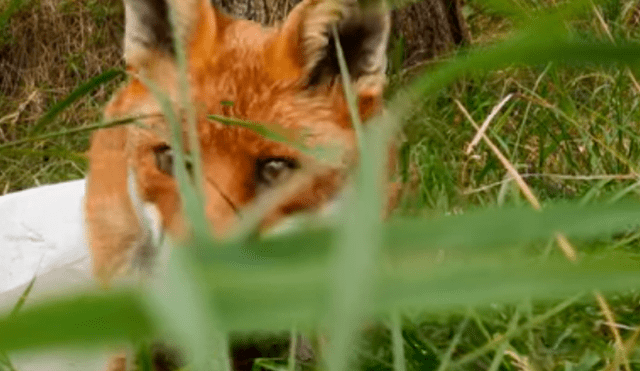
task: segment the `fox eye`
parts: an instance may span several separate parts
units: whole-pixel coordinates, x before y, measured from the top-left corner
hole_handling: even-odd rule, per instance
[[[290,177],[294,170],[299,169],[299,164],[296,160],[288,158],[269,158],[265,159],[261,159],[257,161],[257,177],[258,183],[264,186],[272,187],[284,181]]]
[[[173,176],[173,152],[170,146],[166,145],[162,145],[155,148],[154,149],[155,163],[157,168],[164,173],[170,176]]]
[[[155,161],[156,166],[160,171],[170,176],[174,176],[173,170],[173,166],[174,158],[173,151],[171,147],[165,144],[164,144],[154,148]],[[188,173],[191,178],[193,178],[193,172],[192,163],[189,157],[185,153],[185,166]]]

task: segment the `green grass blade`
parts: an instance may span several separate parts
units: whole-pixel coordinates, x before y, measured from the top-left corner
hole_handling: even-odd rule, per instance
[[[168,16],[172,28],[174,52],[178,75],[178,92],[180,107],[184,114],[181,118],[185,120],[187,124],[187,137],[192,158],[195,197],[202,201],[204,196],[203,189],[203,171],[201,161],[200,143],[198,138],[196,112],[192,101],[191,90],[189,83],[187,53],[185,40],[182,39],[183,20],[180,19],[180,12],[175,4],[169,3]],[[174,129],[173,136],[174,141],[182,136],[176,137],[175,127],[180,125],[182,121],[180,120],[171,124]],[[199,212],[193,211],[192,215],[198,217]],[[202,221],[194,221],[198,226]],[[175,149],[182,150],[180,146]],[[198,231],[198,233],[204,233],[204,231]],[[191,205],[187,206],[188,210]]]
[[[4,34],[9,23],[9,19],[18,11],[23,4],[25,0],[10,0],[7,7],[5,9],[0,15],[0,41],[4,41]]]
[[[506,351],[510,345],[508,341],[504,341],[498,346],[488,370],[489,371],[497,371],[503,361],[504,355]],[[509,322],[507,332],[514,332],[518,328],[518,324],[520,319],[520,308],[517,306],[515,312]]]
[[[112,291],[107,294],[85,294],[55,299],[48,302],[36,304],[22,310],[15,316],[8,316],[0,319],[0,348],[8,351],[20,349],[31,349],[43,347],[69,345],[83,346],[90,345],[98,346],[107,343],[116,343],[146,337],[153,333],[154,327],[149,316],[144,311],[137,292],[125,291],[118,292]]]
[[[360,153],[360,166],[356,175],[356,194],[349,194],[347,211],[341,215],[343,219],[343,227],[336,242],[336,247],[330,268],[332,277],[331,310],[331,350],[328,355],[328,369],[334,371],[347,370],[350,360],[350,345],[353,341],[357,327],[364,321],[364,314],[369,309],[374,284],[377,280],[378,262],[382,238],[380,232],[382,209],[380,201],[379,176],[380,162],[384,163],[376,145],[385,145],[376,140],[380,130],[364,132],[357,108],[357,98],[352,89],[350,76],[340,43],[337,30],[334,25],[332,29],[340,69],[344,93],[347,100],[350,115]]]
[[[599,288],[605,291],[624,291],[638,287],[637,273],[640,268],[640,261],[634,256],[620,254],[607,257],[592,257],[574,265],[559,257],[540,264],[529,258],[516,258],[506,259],[494,256],[458,257],[436,267],[428,262],[432,259],[411,256],[415,266],[408,266],[383,278],[383,283],[377,291],[372,309],[376,311],[387,311],[399,307],[420,308],[428,313],[475,305],[486,305],[497,302],[518,302],[529,296],[537,300],[551,300],[574,294],[579,291]],[[239,273],[222,270],[210,272],[207,281],[214,291],[220,316],[229,329],[240,330],[250,330],[270,328],[286,328],[293,320],[302,323],[319,319],[329,303],[328,274],[318,266],[308,265],[303,267],[290,267]],[[253,308],[262,308],[257,313]]]
[[[534,317],[522,325],[509,328],[505,333],[490,340],[484,345],[457,359],[450,368],[457,369],[463,365],[473,361],[484,354],[496,348],[518,334],[522,331],[534,328],[544,322],[561,312],[565,310],[573,304],[577,303],[581,298],[585,296],[584,293],[579,293],[561,302],[548,310],[544,313]]]
[[[136,366],[138,367],[138,371],[153,371],[151,350],[149,345],[146,341],[142,341],[137,345],[136,360]]]
[[[402,321],[400,313],[398,310],[394,310],[391,315],[391,322],[392,344],[393,353],[394,371],[406,371],[406,362],[404,348],[404,339],[402,335]]]
[[[94,124],[78,128],[68,129],[57,132],[38,135],[33,136],[9,142],[0,144],[0,150],[10,147],[32,142],[56,138],[60,136],[70,135],[106,128],[123,125],[134,123],[144,117],[134,117],[130,118],[119,119],[103,123]]]
[[[34,276],[27,286],[14,306],[10,314],[9,313],[9,318],[14,318],[23,306],[35,283],[36,277]],[[5,351],[0,350],[0,366],[2,366],[8,371],[16,371],[8,355]]]
[[[449,345],[445,354],[444,354],[436,371],[444,371],[448,369],[451,359],[461,339],[463,332],[465,329],[469,320],[468,315],[459,325],[456,331],[454,336]]]
[[[393,220],[380,227],[383,240],[383,249],[388,253],[404,253],[419,251],[435,253],[440,250],[497,252],[510,245],[520,245],[550,238],[561,232],[570,238],[592,238],[627,230],[640,224],[640,206],[635,200],[611,205],[597,204],[579,207],[578,202],[546,205],[541,212],[527,207],[495,209],[481,209],[459,215],[445,216],[433,219],[401,219]],[[255,267],[297,263],[325,259],[332,253],[336,238],[332,230],[323,228],[304,232],[247,242],[244,246],[231,245],[217,249],[211,249],[205,246],[193,246],[199,263],[206,265],[220,264],[229,266],[246,265]]]
[[[36,279],[35,275],[25,289],[16,303],[9,316],[12,317],[16,316],[26,301],[35,283]]]
[[[67,159],[72,161],[76,163],[87,163],[87,158],[81,153],[72,151],[61,148],[50,149],[44,150],[34,150],[26,148],[8,148],[6,147],[1,150],[4,155],[17,156],[28,156],[40,158],[46,158],[44,157],[54,158]]]
[[[84,83],[77,88],[64,99],[56,104],[51,108],[39,119],[31,130],[29,135],[37,135],[41,133],[45,126],[55,119],[60,113],[76,101],[90,93],[97,88],[115,79],[125,75],[124,71],[117,69],[110,69]]]
[[[425,220],[400,220],[391,222],[386,237],[387,246],[399,250],[422,250],[428,246],[441,249],[459,248],[464,250],[482,248],[486,251],[510,244],[526,243],[544,239],[554,235],[554,231],[564,233],[567,237],[588,238],[604,234],[622,231],[640,224],[640,207],[635,201],[620,202],[617,206],[593,205],[585,207],[577,207],[571,204],[549,205],[541,212],[527,208],[487,209],[456,216],[444,217],[429,221]]]
[[[170,136],[169,141],[173,150],[174,162],[174,172],[183,205],[183,209],[188,217],[195,234],[200,237],[210,237],[209,230],[204,211],[202,195],[194,186],[186,167],[187,163],[187,157],[184,150],[184,145],[181,119],[174,109],[174,105],[169,96],[151,81],[146,80],[144,83],[151,91],[161,108],[170,130]]]
[[[194,361],[193,367],[197,370],[206,370],[210,360],[214,370],[226,370],[229,363],[225,352],[215,352],[213,360],[208,350],[214,348],[226,349],[226,338],[217,332],[216,328],[219,324],[214,322],[214,318],[204,314],[206,306],[202,300],[194,275],[195,267],[191,267],[191,262],[184,249],[173,252],[168,268],[159,281],[162,284],[156,284],[151,291],[147,302],[149,310],[174,334],[182,345],[191,350]],[[169,97],[150,81],[146,82],[162,109],[170,129],[170,140],[174,156],[174,171],[183,204],[183,209],[193,228],[195,241],[206,241],[207,248],[212,248],[215,243],[211,238],[203,204],[203,195],[193,184],[194,180],[190,178],[186,168],[186,155],[184,151],[181,120],[177,115]],[[184,314],[185,308],[189,308],[189,315]],[[193,159],[195,154],[191,153]]]
[[[173,251],[169,265],[163,275],[153,286],[148,297],[147,303],[149,312],[156,315],[158,323],[176,337],[179,343],[187,349],[194,358],[193,365],[197,369],[209,369],[206,364],[212,364],[214,370],[229,370],[229,363],[227,352],[228,346],[225,335],[219,331],[222,325],[218,322],[210,301],[205,300],[206,296],[197,277],[198,268],[190,260],[190,255],[186,250],[178,249]]]
[[[553,300],[587,290],[624,291],[638,287],[638,275],[640,260],[637,255],[613,254],[584,258],[576,265],[559,256],[540,263],[527,257],[488,256],[482,253],[450,257],[440,264],[415,256],[404,260],[404,266],[386,273],[382,285],[377,289],[371,310],[378,312],[392,310],[399,307],[419,307],[427,311],[441,311],[446,309],[482,305],[498,302],[518,302],[528,297],[538,300]],[[329,301],[329,277],[326,264],[316,263],[266,269],[229,270],[214,268],[207,272],[200,288],[208,291],[215,298],[216,314],[227,330],[286,329],[293,323],[306,323],[322,318]],[[96,344],[136,339],[152,334],[154,328],[137,295],[133,293],[113,292],[108,295],[85,295],[69,298],[59,298],[24,310],[14,318],[0,319],[0,348],[8,350],[67,344]],[[397,266],[397,259],[392,265]]]
[[[308,150],[303,141],[304,140],[304,136],[302,132],[289,128],[285,128],[275,124],[265,123],[256,123],[256,122],[218,115],[211,114],[206,116],[211,120],[230,126],[239,126],[253,131],[267,139],[277,142],[293,146],[296,148],[304,150]]]
[[[276,142],[285,144],[294,148],[305,154],[312,156],[321,161],[325,161],[331,163],[335,163],[340,161],[339,155],[340,151],[336,148],[324,147],[315,147],[311,148],[306,145],[305,140],[307,135],[304,131],[288,128],[284,128],[278,125],[270,123],[256,122],[218,115],[211,114],[206,116],[211,120],[227,125],[242,127],[253,131],[266,139]]]

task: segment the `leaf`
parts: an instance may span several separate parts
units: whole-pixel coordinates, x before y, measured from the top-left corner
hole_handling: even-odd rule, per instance
[[[580,206],[578,201],[570,203],[549,204],[540,212],[527,207],[495,209],[480,209],[459,215],[443,216],[433,219],[395,219],[382,226],[383,249],[388,254],[408,253],[413,251],[434,252],[442,249],[462,252],[479,251],[486,253],[502,251],[505,246],[528,243],[550,238],[561,232],[571,238],[591,238],[621,231],[640,225],[640,204],[634,201],[620,202],[614,205],[599,204]],[[328,258],[335,238],[331,229],[321,228],[255,241],[241,247],[231,243],[228,248],[222,247],[213,249],[202,243],[193,247],[198,260],[205,265],[215,262],[228,265],[264,266],[283,264],[283,265]]]
[[[110,69],[84,83],[77,88],[72,92],[63,100],[57,103],[52,107],[39,119],[31,130],[29,135],[36,135],[40,133],[46,125],[52,121],[61,112],[82,97],[87,95],[98,87],[107,83],[117,78],[125,75],[124,71],[115,69]]]
[[[396,262],[388,266],[375,290],[375,300],[366,310],[370,312],[382,312],[397,308],[418,307],[427,311],[440,311],[453,308],[501,302],[516,302],[526,297],[538,300],[554,300],[583,290],[624,291],[638,287],[638,275],[640,260],[629,254],[612,254],[584,258],[578,264],[571,263],[559,256],[540,262],[524,256],[505,256],[487,255],[481,252],[474,254],[454,255],[440,263],[418,255],[404,260],[404,266]],[[200,282],[201,288],[215,297],[216,315],[227,330],[286,329],[293,323],[305,323],[323,318],[330,299],[328,285],[330,273],[325,262],[315,261],[311,263],[255,269],[237,269],[210,267],[204,280]],[[139,297],[133,292],[112,292],[107,295],[88,294],[55,299],[47,303],[33,305],[15,317],[0,319],[0,348],[8,350],[67,344],[85,345],[116,342],[150,336],[155,327],[142,308]],[[189,304],[177,301],[182,316],[191,317]]]
[[[211,238],[207,221],[205,215],[203,204],[203,199],[204,195],[200,192],[200,187],[194,187],[193,183],[186,167],[188,154],[184,150],[182,132],[181,118],[175,110],[170,97],[158,88],[153,81],[147,80],[142,80],[151,91],[153,95],[159,104],[165,119],[169,126],[171,136],[170,141],[174,156],[174,172],[183,205],[183,209],[188,217],[194,232],[196,235]],[[189,159],[193,160],[195,156],[190,156]]]
[[[470,306],[485,305],[496,302],[513,303],[530,296],[536,300],[553,300],[585,290],[624,291],[638,287],[637,271],[640,267],[640,261],[624,254],[605,257],[592,257],[577,264],[570,263],[562,257],[556,257],[546,262],[538,262],[526,257],[504,258],[478,255],[464,259],[457,257],[436,266],[429,257],[413,256],[414,265],[405,265],[381,277],[381,285],[377,286],[375,299],[368,311],[381,313],[398,308],[418,308],[422,311],[435,312]],[[283,329],[292,322],[303,323],[321,319],[330,300],[328,286],[330,272],[315,265],[303,267],[294,266],[238,272],[216,269],[210,272],[208,282],[217,300],[219,316],[229,330]]]
[[[44,303],[35,304],[22,310],[18,314],[0,319],[0,348],[8,351],[28,348],[32,349],[45,346],[60,345],[95,346],[106,343],[113,343],[143,338],[153,333],[154,327],[150,318],[145,312],[139,298],[139,293],[132,291],[111,291],[107,294],[83,294],[57,299]]]
[[[306,131],[286,128],[279,125],[270,123],[260,123],[217,115],[212,115],[206,116],[210,119],[226,125],[242,127],[253,131],[259,135],[265,138],[276,142],[285,144],[319,160],[331,163],[338,163],[341,159],[340,154],[342,153],[340,149],[327,146],[321,146],[310,148],[304,143],[307,137]]]
[[[270,123],[257,123],[251,121],[211,114],[206,116],[211,120],[230,126],[239,126],[251,130],[264,137],[270,140],[290,145],[301,150],[305,150],[309,149],[303,143],[304,136],[301,131],[283,127],[279,125]]]
[[[119,119],[107,122],[84,126],[84,127],[62,130],[58,132],[37,135],[1,144],[0,145],[0,150],[10,147],[32,142],[54,138],[61,136],[81,133],[100,129],[129,124],[134,123],[142,117],[129,118]]]
[[[25,289],[16,303],[9,316],[14,318],[23,306],[35,283],[36,279],[35,275],[29,283]]]

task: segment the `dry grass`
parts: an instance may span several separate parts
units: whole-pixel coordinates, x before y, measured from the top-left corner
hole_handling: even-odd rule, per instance
[[[111,68],[122,66],[121,51],[123,9],[121,0],[12,0],[0,3],[0,16],[13,4],[18,4],[5,23],[0,22],[0,127],[0,144],[20,139],[30,135],[35,123],[56,103],[64,99],[81,84]],[[79,178],[85,175],[85,163],[81,156],[88,146],[88,133],[40,141],[27,146],[14,147],[0,155],[0,194],[44,184]],[[119,82],[113,81],[101,86],[66,109],[43,129],[48,133],[90,125],[100,118],[101,108]]]
[[[0,141],[13,140],[21,133],[14,125],[27,126],[34,122],[55,102],[65,97],[81,83],[111,67],[121,65],[120,49],[122,8],[121,1],[113,0],[94,0],[86,2],[75,0],[41,0],[37,1],[25,1],[9,19],[0,42],[0,96]],[[96,106],[84,100],[60,118],[70,126],[80,125],[96,117]],[[93,102],[102,102],[107,99],[111,91],[108,87],[97,90],[91,97]]]

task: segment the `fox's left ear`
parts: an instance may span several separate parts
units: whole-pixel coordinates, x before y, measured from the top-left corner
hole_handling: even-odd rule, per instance
[[[267,57],[270,62],[268,66],[274,75],[279,78],[301,78],[310,87],[326,83],[340,74],[332,28],[336,27],[350,74],[359,95],[361,105],[368,100],[381,98],[385,81],[386,55],[390,26],[390,15],[384,0],[371,0],[367,3],[360,3],[356,0],[305,0],[292,10],[274,41],[267,49]]]
[[[217,28],[220,22],[220,15],[216,13],[207,0],[124,0],[125,10],[125,26],[124,57],[129,68],[155,82],[161,82],[167,75],[166,67],[174,63],[175,56],[174,43],[174,37],[178,37],[183,44],[191,61],[201,59],[210,58],[216,46]],[[170,9],[174,10],[176,22],[174,30],[170,19]]]

